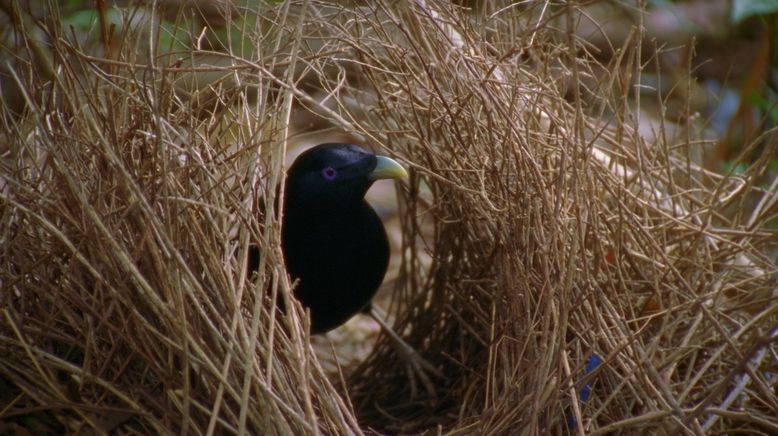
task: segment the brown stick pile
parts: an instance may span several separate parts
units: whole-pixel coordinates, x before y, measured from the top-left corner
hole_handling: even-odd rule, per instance
[[[597,62],[572,30],[581,15],[575,7],[488,5],[470,11],[444,2],[374,2],[350,7],[306,1],[225,12],[225,25],[243,39],[215,50],[216,36],[198,28],[183,31],[189,50],[171,52],[159,46],[160,35],[136,23],[159,19],[158,11],[129,9],[111,44],[83,44],[58,23],[38,23],[47,43],[41,48],[21,11],[15,27],[22,48],[8,76],[24,98],[21,113],[3,103],[0,175],[0,388],[0,418],[10,427],[31,416],[48,429],[73,432],[346,434],[367,432],[540,433],[680,432],[697,434],[738,429],[778,432],[778,312],[775,263],[769,256],[778,239],[768,224],[778,211],[778,186],[759,184],[777,150],[775,132],[769,130],[751,146],[764,148],[763,157],[735,176],[704,170],[697,156],[704,146],[691,135],[643,135],[631,87],[642,75],[640,21],[609,66]],[[446,375],[436,383],[436,397],[415,391],[395,353],[384,339],[345,384],[322,369],[310,345],[304,312],[297,306],[283,314],[273,310],[276,295],[290,298],[279,245],[278,189],[288,146],[311,119],[315,129],[334,129],[406,162],[412,177],[399,190],[403,245],[389,311],[403,337]],[[256,274],[246,270],[250,243],[260,246],[260,267]]]

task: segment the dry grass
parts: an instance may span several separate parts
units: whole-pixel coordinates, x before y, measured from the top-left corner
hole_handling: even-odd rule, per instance
[[[611,66],[598,65],[571,31],[577,9],[494,8],[471,14],[450,5],[419,1],[348,8],[307,2],[262,9],[257,25],[243,30],[255,43],[249,53],[232,46],[223,54],[202,50],[164,56],[138,54],[139,47],[155,47],[153,35],[129,32],[101,56],[77,44],[57,25],[45,27],[52,57],[40,61],[28,32],[18,35],[30,56],[16,61],[12,77],[25,93],[25,112],[16,118],[4,105],[2,176],[0,374],[13,394],[4,394],[1,415],[6,421],[47,411],[67,431],[314,433],[406,432],[499,433],[712,432],[739,429],[778,432],[777,362],[778,310],[774,264],[765,254],[778,240],[767,224],[778,212],[778,189],[755,184],[777,152],[775,131],[766,132],[754,146],[764,147],[764,157],[738,176],[705,172],[693,157],[703,146],[692,137],[642,136],[627,93],[641,73],[639,32],[626,41]],[[399,190],[403,239],[402,260],[389,310],[406,339],[445,373],[436,398],[412,396],[406,373],[384,340],[348,381],[349,398],[339,394],[313,353],[299,309],[282,316],[271,310],[276,292],[286,296],[290,286],[280,261],[276,195],[293,126],[307,111],[317,125],[332,126],[408,163],[412,179]],[[246,250],[251,240],[263,251],[258,275],[246,274]],[[584,364],[595,354],[603,363],[587,375]],[[199,73],[211,73],[208,83],[188,83]],[[582,402],[579,393],[587,383],[593,392]]]

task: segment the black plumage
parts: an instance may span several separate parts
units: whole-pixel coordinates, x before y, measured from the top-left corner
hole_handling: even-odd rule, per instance
[[[389,262],[389,245],[381,219],[363,197],[375,180],[405,177],[407,173],[398,163],[389,158],[372,154],[357,146],[345,144],[321,144],[302,153],[288,170],[285,188],[282,227],[282,248],[287,269],[292,279],[300,279],[294,295],[311,313],[311,333],[322,333],[339,326],[359,312],[369,309],[371,300],[383,280]]]

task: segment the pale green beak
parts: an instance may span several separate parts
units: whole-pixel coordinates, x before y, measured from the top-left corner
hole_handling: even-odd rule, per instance
[[[377,164],[373,171],[368,174],[368,179],[372,181],[383,179],[393,179],[408,178],[408,173],[397,161],[385,156],[377,156]]]

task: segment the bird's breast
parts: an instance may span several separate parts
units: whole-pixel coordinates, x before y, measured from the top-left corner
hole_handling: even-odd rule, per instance
[[[370,206],[365,203],[357,209],[340,213],[313,212],[298,216],[293,212],[285,217],[282,238],[285,260],[289,274],[300,282],[294,293],[304,306],[310,308],[314,325],[311,329],[315,332],[328,330],[344,322],[369,303],[383,280],[388,265],[389,249],[387,238],[380,219]]]

